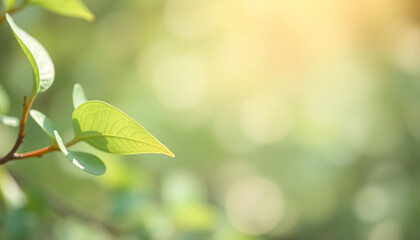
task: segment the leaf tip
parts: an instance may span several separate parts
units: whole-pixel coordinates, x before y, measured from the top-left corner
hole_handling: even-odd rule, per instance
[[[77,92],[84,89],[82,87],[81,84],[77,83],[76,83],[73,85],[73,93]]]
[[[159,152],[163,154],[164,154],[173,158],[175,158],[175,154],[170,151],[167,147],[162,144],[160,145],[164,148],[161,148],[162,152]]]
[[[175,154],[173,153],[168,149],[167,155],[173,158],[175,158]]]
[[[83,89],[81,85],[82,84],[76,83],[73,88],[73,105],[75,110],[79,105],[80,105],[87,101],[87,99]]]
[[[13,20],[10,15],[11,14],[6,13],[5,15],[6,19],[10,26],[11,22],[13,22]]]
[[[95,20],[95,16],[90,12],[89,12],[85,14],[85,19],[90,22],[91,22]]]
[[[29,112],[29,113],[33,118],[37,113],[38,111],[33,109],[32,108]]]
[[[43,114],[38,111],[34,109],[31,109],[29,112],[29,114],[32,118],[33,119],[39,124],[40,118],[44,117],[43,116]],[[42,128],[42,123],[41,126]]]

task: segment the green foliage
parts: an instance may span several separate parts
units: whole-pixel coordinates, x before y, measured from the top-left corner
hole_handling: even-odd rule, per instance
[[[33,97],[39,92],[43,92],[47,90],[52,84],[54,80],[55,74],[54,66],[52,61],[48,53],[45,49],[39,42],[16,25],[10,15],[6,13],[6,18],[19,44],[26,55],[32,66],[34,75],[33,89],[32,90],[31,97]]]
[[[83,140],[97,149],[110,153],[123,154],[159,153],[174,157],[173,153],[148,132],[138,123],[118,109],[106,103],[99,101],[87,101],[84,91],[80,84],[75,85],[73,91],[73,104],[75,109],[72,118],[75,138],[65,145],[52,120],[39,111],[30,109],[38,92],[44,92],[53,84],[55,75],[54,65],[48,53],[40,43],[16,25],[10,15],[6,13],[6,18],[19,44],[29,60],[33,69],[34,77],[33,86],[31,94],[24,104],[23,117],[20,122],[15,118],[0,115],[0,123],[11,126],[25,125],[28,113],[43,130],[53,141],[52,145],[44,148],[23,154],[16,154],[16,151],[22,142],[25,135],[23,128],[19,129],[18,139],[11,153],[1,159],[0,163],[5,163],[13,159],[40,156],[53,151],[59,150],[77,167],[91,174],[98,175],[105,173],[106,169],[105,164],[97,157],[88,153],[71,151],[67,148]],[[94,17],[80,1],[72,0],[53,1],[49,0],[31,0],[27,2],[40,5],[48,9],[62,14],[90,19]],[[8,104],[6,95],[4,90],[0,88],[0,113],[7,111]]]
[[[30,113],[31,116],[38,124],[51,139],[56,143],[61,151],[70,161],[73,164],[79,168],[89,173],[96,175],[102,175],[106,170],[105,164],[97,157],[91,154],[82,152],[76,152],[68,150],[57,130],[53,122],[47,117],[42,113],[36,110],[31,110]]]
[[[73,126],[76,138],[84,141],[96,148],[110,153],[121,154],[156,153],[161,153],[174,157],[173,153],[162,144],[139,124],[120,110],[106,103],[99,101],[89,101],[79,106],[73,113]]]
[[[28,0],[27,3],[38,5],[52,12],[66,16],[79,18],[91,21],[94,19],[94,16],[89,10],[81,1],[77,0]]]
[[[30,110],[30,114],[31,116],[35,121],[43,130],[55,143],[56,139],[54,135],[54,131],[56,131],[56,128],[53,122],[47,117],[42,113],[36,110]]]
[[[73,101],[74,109],[75,109],[80,105],[87,101],[87,99],[85,95],[84,91],[81,85],[79,84],[75,84],[73,90]]]
[[[63,154],[70,160],[70,162],[79,168],[89,173],[96,175],[101,175],[106,172],[106,167],[104,163],[97,157],[91,154],[83,152],[77,152],[69,151],[63,142],[62,138],[60,136],[56,130],[55,129],[54,134],[58,144],[58,146]]]

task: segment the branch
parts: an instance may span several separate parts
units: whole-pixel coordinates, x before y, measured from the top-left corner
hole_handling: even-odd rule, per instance
[[[7,157],[11,154],[10,153],[0,160],[0,165],[12,160],[19,160],[34,157],[43,157],[45,154],[56,151],[59,151],[59,147],[55,143],[51,145],[40,149],[39,149],[28,152],[23,153],[19,153],[15,152],[11,157]],[[68,148],[69,147],[81,141],[81,140],[76,138],[71,141],[65,144]]]
[[[6,156],[0,159],[0,165],[4,164],[12,160],[16,160],[29,158],[34,157],[41,157],[45,154],[51,152],[60,150],[55,143],[49,146],[36,150],[24,153],[17,153],[18,149],[22,144],[24,140],[26,133],[25,128],[29,112],[33,103],[35,99],[35,95],[28,100],[24,96],[24,100],[22,116],[20,122],[18,135],[15,143],[13,147]],[[81,140],[76,138],[66,144],[67,148],[75,144]]]
[[[24,153],[17,153],[15,154],[17,158],[15,159],[24,159],[34,157],[41,157],[46,154],[54,151],[58,151],[59,149],[59,147],[55,143],[51,145],[40,149]],[[78,139],[73,139],[73,140],[65,144],[67,148],[75,144],[81,140]],[[1,165],[1,161],[0,163]]]
[[[0,164],[3,164],[11,160],[19,158],[17,151],[23,142],[26,132],[25,133],[25,128],[29,111],[35,99],[35,97],[30,98],[28,102],[26,97],[25,95],[24,99],[22,116],[20,122],[19,130],[17,138],[15,143],[13,147],[7,155],[1,159],[0,160]]]

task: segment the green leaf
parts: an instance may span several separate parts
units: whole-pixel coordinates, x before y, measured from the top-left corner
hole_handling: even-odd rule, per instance
[[[86,97],[83,89],[81,85],[77,83],[77,84],[74,85],[73,92],[73,101],[74,109],[75,109],[80,105],[88,101]]]
[[[53,122],[47,117],[42,113],[36,110],[30,110],[30,112],[29,112],[31,116],[35,121],[43,130],[55,143],[56,141],[56,139],[54,135],[54,131],[56,131],[56,128]]]
[[[79,0],[28,0],[27,3],[38,5],[52,12],[66,16],[79,18],[91,21],[94,19],[94,16],[84,4]]]
[[[0,84],[0,114],[3,114],[8,112],[9,108],[9,100],[8,96],[6,92],[2,87]]]
[[[43,92],[49,88],[52,84],[54,80],[55,74],[54,66],[52,61],[48,53],[45,49],[39,42],[17,26],[10,15],[6,14],[7,20],[17,40],[30,62],[32,66],[34,74],[34,80],[33,87],[31,95],[33,97],[39,92]]]
[[[57,140],[58,146],[59,148],[62,152],[70,161],[73,164],[79,168],[91,174],[97,175],[101,175],[105,173],[106,169],[106,167],[104,163],[96,156],[88,153],[82,152],[69,151],[63,142],[62,138],[60,136],[57,131],[54,131],[54,135],[56,140]]]
[[[174,154],[162,144],[139,124],[120,110],[106,103],[99,101],[88,101],[79,106],[73,113],[73,127],[76,135],[76,139],[84,141],[96,148],[110,153],[121,154],[159,153],[165,154],[174,157]]]
[[[3,115],[0,115],[0,123],[7,126],[14,127],[18,127],[20,124],[20,120],[18,118],[14,117],[7,116]]]
[[[15,4],[16,0],[3,0],[3,4],[5,9],[3,10],[7,11],[13,8]]]

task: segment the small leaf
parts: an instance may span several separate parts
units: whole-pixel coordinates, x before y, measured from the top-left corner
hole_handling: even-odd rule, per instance
[[[15,4],[16,0],[3,0],[3,4],[5,9],[3,10],[7,11],[13,8]]]
[[[90,21],[94,20],[94,16],[84,4],[79,0],[28,0],[27,2],[29,3],[38,5],[52,12],[63,15],[71,17],[81,18]]]
[[[56,139],[54,135],[54,131],[56,131],[56,128],[53,122],[47,117],[42,113],[36,110],[30,110],[30,114],[31,116],[35,121],[43,130],[55,143],[56,141]]]
[[[73,101],[74,109],[75,109],[80,105],[88,101],[86,97],[83,89],[81,85],[77,83],[77,84],[74,85],[73,92]]]
[[[54,135],[57,141],[59,147],[62,152],[70,161],[73,164],[79,168],[91,174],[97,175],[101,175],[105,173],[106,169],[106,167],[104,163],[96,156],[88,153],[82,152],[77,152],[69,151],[63,142],[62,138],[60,136],[57,131],[54,131]]]
[[[2,87],[0,84],[0,114],[3,114],[8,112],[9,106],[9,100],[8,96],[6,92]]]
[[[20,120],[18,118],[14,117],[7,116],[1,115],[0,116],[0,123],[7,126],[14,127],[19,127],[20,123]]]
[[[55,71],[53,63],[48,53],[45,49],[39,42],[24,31],[15,24],[12,18],[9,14],[6,14],[6,18],[19,44],[29,60],[32,66],[34,74],[34,80],[32,92],[31,96],[35,96],[39,92],[43,92],[47,90],[52,84],[54,80],[55,75]]]
[[[73,127],[76,135],[76,139],[82,140],[94,147],[100,150],[111,153],[120,154],[160,153],[174,157],[174,154],[162,144],[139,124],[120,110],[106,103],[99,101],[89,101],[79,106],[73,113]]]

